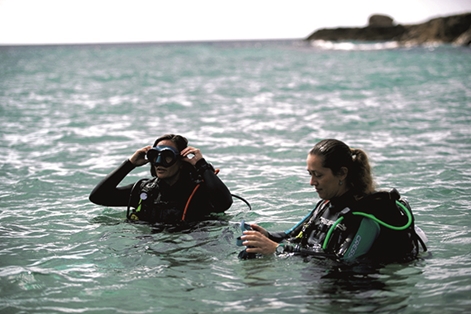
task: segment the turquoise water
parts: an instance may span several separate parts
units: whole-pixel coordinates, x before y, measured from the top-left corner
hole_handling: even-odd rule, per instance
[[[188,44],[22,47],[0,47],[0,160],[0,313],[331,313],[461,313],[471,309],[471,216],[471,200],[471,49],[448,46],[401,48],[379,45],[345,44],[316,46],[296,41],[278,42],[235,42]],[[306,152],[319,140],[333,137],[369,152],[378,188],[397,188],[412,205],[418,225],[427,233],[430,253],[407,265],[391,265],[372,274],[338,275],[329,262],[292,257],[243,261],[236,259],[240,248],[235,245],[241,219],[258,223],[271,230],[287,230],[311,209],[318,200],[305,169]],[[126,208],[105,208],[90,203],[87,196],[96,183],[140,147],[151,144],[156,137],[169,132],[186,135],[220,171],[219,175],[233,193],[248,199],[253,210],[237,199],[231,209],[218,220],[202,223],[190,232],[153,233],[148,226],[124,223]],[[148,175],[147,166],[133,171],[122,183],[129,183]]]

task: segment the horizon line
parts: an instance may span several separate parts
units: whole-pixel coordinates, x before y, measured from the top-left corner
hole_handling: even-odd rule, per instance
[[[70,46],[78,46],[107,45],[147,45],[170,44],[208,44],[215,43],[238,42],[242,43],[247,42],[270,42],[293,41],[305,41],[307,38],[280,38],[276,39],[228,39],[200,40],[180,40],[158,41],[138,41],[96,42],[86,42],[47,43],[0,43],[0,47],[28,47],[32,46],[37,47]]]

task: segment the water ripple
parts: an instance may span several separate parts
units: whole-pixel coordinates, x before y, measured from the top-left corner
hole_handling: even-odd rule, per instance
[[[471,135],[470,86],[471,65],[469,51],[454,47],[365,49],[327,50],[299,42],[281,43],[229,43],[169,45],[51,47],[16,47],[0,49],[0,118],[2,132],[0,150],[0,277],[1,283],[0,312],[158,313],[221,312],[398,312],[410,313],[459,312],[469,306],[471,257],[469,224]],[[323,261],[273,257],[252,261],[238,261],[239,248],[235,244],[241,218],[273,230],[286,230],[309,212],[318,200],[305,169],[305,156],[315,141],[331,137],[342,139],[353,147],[364,148],[373,163],[375,179],[380,188],[396,188],[411,203],[418,225],[428,234],[430,254],[409,265],[394,265],[373,273],[338,274],[333,266]],[[97,182],[140,147],[151,144],[158,135],[170,132],[185,134],[220,171],[219,175],[232,192],[249,200],[253,211],[236,199],[231,209],[218,220],[206,222],[189,231],[166,231],[155,234],[149,226],[125,223],[125,208],[102,208],[88,202],[88,195]],[[150,175],[148,166],[132,171],[122,184]]]

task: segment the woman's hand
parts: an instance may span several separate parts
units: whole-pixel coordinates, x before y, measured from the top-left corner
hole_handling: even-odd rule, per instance
[[[203,158],[203,156],[200,150],[194,147],[190,147],[190,146],[182,150],[180,153],[183,158],[183,160],[189,163],[194,166],[195,166],[197,162]]]
[[[275,253],[277,246],[278,248],[278,243],[273,241],[268,238],[268,232],[263,228],[255,224],[250,226],[255,230],[248,231],[244,231],[243,234],[244,234],[241,238],[243,241],[243,245],[247,247],[246,252],[249,253],[259,253],[265,255],[270,255]]]
[[[132,164],[137,167],[147,164],[149,162],[146,158],[146,153],[152,148],[149,144],[149,146],[146,146],[137,150],[129,159]]]

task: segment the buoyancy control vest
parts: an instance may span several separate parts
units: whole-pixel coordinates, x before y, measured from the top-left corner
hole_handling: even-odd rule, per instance
[[[425,244],[416,231],[412,211],[407,201],[401,198],[397,190],[393,188],[390,192],[384,191],[376,192],[361,199],[338,211],[331,211],[326,217],[325,212],[331,205],[329,201],[322,201],[316,206],[316,210],[297,228],[290,234],[296,236],[288,241],[298,243],[300,248],[308,248],[314,251],[334,254],[338,258],[342,258],[349,247],[364,217],[371,219],[379,224],[381,232],[366,256],[372,260],[385,262],[396,261],[403,262],[415,259],[419,253],[420,245],[425,252],[427,249]]]
[[[162,182],[156,177],[151,179],[138,182],[137,185],[139,196],[139,202],[137,207],[128,214],[128,219],[132,221],[144,221],[152,223],[176,223],[184,220],[184,216],[188,207],[192,197],[198,186],[197,182],[193,182],[185,186],[185,190],[180,187],[179,193],[182,197],[169,199],[162,196],[161,186]]]
[[[326,253],[334,257],[340,258],[345,249],[343,249],[348,243],[358,229],[360,218],[355,223],[351,221],[336,223],[340,217],[341,217],[348,211],[348,207],[344,209],[335,210],[329,200],[323,200],[318,203],[314,211],[296,228],[290,232],[290,237],[287,241],[297,245],[293,248],[294,252],[306,253],[312,255],[316,255],[320,253]],[[322,244],[328,242],[329,245],[323,246]]]

